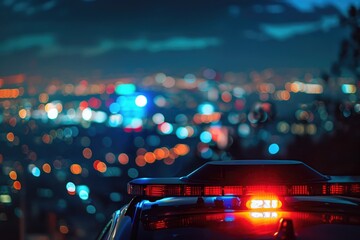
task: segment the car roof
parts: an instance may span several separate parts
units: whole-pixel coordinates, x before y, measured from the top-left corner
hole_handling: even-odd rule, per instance
[[[204,165],[248,165],[246,166],[253,165],[287,165],[300,164],[304,164],[303,162],[296,160],[257,160],[253,159],[255,160],[234,160],[218,161],[214,161],[208,162]]]
[[[179,178],[141,178],[135,179],[130,182],[132,184],[193,184],[226,185],[242,185],[246,184],[250,185],[259,184],[298,184],[315,182],[319,183],[329,181],[328,177],[322,174],[300,161],[294,160],[231,160],[229,161],[213,161],[206,163],[187,175]]]
[[[206,163],[191,173],[180,179],[185,182],[196,183],[206,183],[229,184],[288,184],[299,183],[297,184],[312,182],[320,182],[329,180],[329,178],[300,161],[292,160],[233,160],[229,161],[215,161]]]

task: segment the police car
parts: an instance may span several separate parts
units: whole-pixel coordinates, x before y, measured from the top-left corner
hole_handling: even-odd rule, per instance
[[[178,178],[141,178],[133,180],[128,184],[128,194],[133,196],[132,201],[114,213],[112,218],[101,233],[98,239],[247,239],[360,239],[360,178],[339,178],[326,176],[299,161],[289,160],[234,160],[232,161],[219,161],[207,163],[186,176]]]

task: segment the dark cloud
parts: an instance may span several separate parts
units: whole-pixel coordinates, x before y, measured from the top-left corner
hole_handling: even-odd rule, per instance
[[[290,1],[207,1],[203,0],[190,2],[184,1],[148,1],[112,0],[84,1],[78,0],[70,1],[48,0],[27,2],[12,0],[0,0],[0,26],[2,30],[0,34],[0,71],[7,73],[20,72],[41,72],[49,71],[58,72],[62,70],[82,71],[88,69],[100,69],[110,72],[118,72],[124,70],[131,72],[137,69],[145,69],[149,71],[157,71],[165,69],[197,69],[208,66],[212,68],[237,71],[246,68],[254,68],[288,66],[325,68],[335,56],[342,32],[335,24],[329,24],[329,16],[335,20],[338,9],[330,5],[310,11],[303,11]],[[318,55],[313,56],[312,51],[317,48]],[[308,42],[309,46],[304,46],[304,41]],[[284,51],[293,55],[283,54]],[[321,52],[323,48],[328,50]]]

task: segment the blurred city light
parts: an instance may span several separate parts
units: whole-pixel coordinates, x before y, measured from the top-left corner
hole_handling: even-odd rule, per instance
[[[198,109],[199,113],[209,115],[213,113],[214,113],[215,110],[213,105],[209,103],[206,103],[199,105]]]
[[[0,203],[4,204],[8,204],[12,203],[12,199],[10,195],[6,194],[0,194]]]
[[[206,143],[210,143],[212,139],[212,134],[209,132],[207,131],[205,131],[200,134],[200,138],[201,142]]]
[[[278,153],[280,149],[278,144],[274,143],[270,145],[268,149],[269,153],[273,155]]]
[[[120,84],[116,86],[115,91],[118,95],[132,95],[136,90],[136,86],[133,84]]]
[[[352,84],[343,84],[341,87],[342,92],[345,94],[352,94],[356,92],[357,90],[356,86]]]
[[[90,190],[88,186],[84,185],[79,185],[77,186],[76,187],[76,192],[81,200],[85,200],[84,201],[88,199],[89,197]]]
[[[140,95],[138,96],[137,96],[135,100],[135,104],[139,107],[145,107],[147,104],[147,99],[144,95]]]

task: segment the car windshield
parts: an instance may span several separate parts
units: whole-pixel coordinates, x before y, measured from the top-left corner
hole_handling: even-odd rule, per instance
[[[138,239],[162,239],[184,239],[194,237],[202,239],[273,239],[274,234],[279,230],[279,223],[285,219],[290,220],[294,227],[294,231],[300,239],[337,239],[342,238],[355,239],[360,235],[359,208],[360,201],[352,198],[311,196],[303,197],[290,197],[282,198],[283,206],[282,210],[274,209],[245,209],[241,207],[242,202],[246,202],[247,198],[231,196],[221,197],[190,198],[188,197],[166,198],[155,201],[143,201],[137,232]]]
[[[298,239],[357,239],[360,233],[360,226],[356,216],[349,214],[315,213],[311,212],[283,212],[285,211],[271,212],[239,212],[207,213],[205,212],[197,214],[174,216],[165,216],[162,218],[141,220],[138,233],[138,239],[187,239],[195,237],[201,239],[274,239],[274,234],[278,231],[279,225],[279,220],[283,218],[290,219],[295,227]]]

